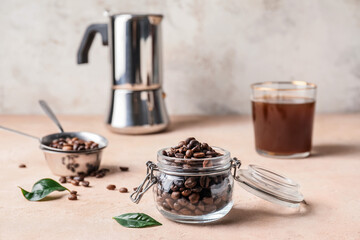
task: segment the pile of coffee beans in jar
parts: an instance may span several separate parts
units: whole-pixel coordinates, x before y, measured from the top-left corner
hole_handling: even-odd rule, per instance
[[[185,140],[178,143],[178,145],[171,148],[167,151],[165,150],[161,153],[164,155],[172,158],[176,158],[176,160],[167,159],[170,164],[174,166],[178,166],[187,169],[197,167],[211,167],[213,163],[207,159],[217,157],[223,155],[221,153],[217,152],[210,146],[206,143],[202,143],[197,140],[193,137],[190,137]]]
[[[232,199],[232,194],[233,180],[229,170],[218,174],[207,174],[192,176],[184,176],[172,175],[165,173],[160,173],[157,177],[157,183],[154,189],[158,207],[163,210],[174,214],[187,215],[205,215],[220,210],[228,205]],[[207,143],[201,143],[194,138],[189,138],[184,141],[182,141],[175,147],[163,152],[163,156],[168,156],[176,158],[172,164],[175,166],[184,168],[184,172],[191,167],[198,167],[199,162],[204,167],[212,167],[211,158],[221,156],[221,154],[212,149]],[[198,161],[205,157],[205,161]],[[191,161],[196,159],[195,164]]]
[[[96,143],[92,141],[86,141],[75,137],[73,138],[61,138],[55,139],[51,142],[50,147],[60,149],[66,151],[82,151],[86,150],[95,149],[99,148],[99,145]]]

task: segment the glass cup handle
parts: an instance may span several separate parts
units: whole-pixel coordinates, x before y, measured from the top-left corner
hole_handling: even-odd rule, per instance
[[[234,179],[236,180],[236,173],[239,168],[240,170],[241,164],[242,164],[240,160],[238,160],[235,156],[232,160],[231,158],[231,168],[233,169],[232,174]]]
[[[146,163],[147,167],[147,172],[146,176],[144,180],[130,196],[130,199],[135,203],[139,203],[144,193],[150,188],[157,182],[157,178],[154,176],[153,172],[157,170],[158,170],[157,165],[152,162],[153,161],[149,161]]]

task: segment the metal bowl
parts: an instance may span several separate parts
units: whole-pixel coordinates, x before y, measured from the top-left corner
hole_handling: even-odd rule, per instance
[[[56,133],[45,136],[41,138],[41,142],[40,149],[44,152],[45,158],[50,169],[55,175],[66,176],[87,175],[94,171],[98,170],[101,162],[102,150],[107,147],[108,142],[107,139],[100,135],[94,133],[86,132],[65,132],[61,133]],[[65,151],[60,149],[49,147],[50,143],[55,139],[62,138],[68,138],[66,137],[72,138],[76,137],[83,140],[88,141],[93,141],[99,144],[99,148],[80,151]]]

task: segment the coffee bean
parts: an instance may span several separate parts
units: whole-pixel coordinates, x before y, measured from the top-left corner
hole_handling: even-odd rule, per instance
[[[215,205],[217,205],[222,201],[221,198],[216,198],[214,202]]]
[[[79,186],[79,181],[75,180],[72,180],[71,183],[72,184],[75,186]]]
[[[202,190],[202,188],[200,187],[194,187],[196,188],[192,188],[191,191],[197,193],[201,192]]]
[[[112,184],[108,185],[106,188],[109,190],[115,190],[116,188],[116,186]]]
[[[199,210],[200,209],[201,211],[205,211],[205,206],[203,202],[199,202],[197,206]]]
[[[129,169],[129,167],[125,167],[121,166],[119,167],[121,171],[128,171]]]
[[[60,183],[66,183],[67,182],[66,177],[60,177],[59,180]]]
[[[194,139],[192,140],[191,140],[187,146],[188,149],[189,147],[189,149],[194,147],[200,143],[195,139]]]
[[[185,208],[183,208],[179,210],[179,213],[183,215],[191,215],[192,212],[189,210]]]
[[[193,151],[190,149],[191,150],[187,150],[185,155],[187,158],[191,158],[193,155]]]
[[[166,198],[165,201],[170,208],[173,208],[174,200],[170,198]]]
[[[26,168],[26,165],[25,164],[21,164],[17,167],[22,168]]]
[[[171,194],[171,198],[175,200],[180,198],[181,194],[180,192],[174,192]]]
[[[102,178],[106,175],[102,173],[98,173],[98,175],[97,173],[95,177],[98,178]]]
[[[202,149],[207,150],[207,148],[210,146],[206,143],[202,143],[201,146]]]
[[[198,209],[195,209],[195,213],[194,211],[195,215],[203,215],[204,213],[204,212]]]
[[[195,177],[189,177],[185,182],[184,184],[186,188],[192,188],[196,186],[197,182]]]
[[[200,197],[201,196],[197,193],[192,193],[189,197],[189,201],[193,204],[195,204],[199,201]]]
[[[68,199],[71,200],[77,200],[77,195],[73,194],[72,193],[69,197],[68,195]]]
[[[184,181],[182,180],[174,180],[174,182],[173,182],[176,186],[181,187],[185,186],[184,185]]]
[[[189,144],[191,140],[192,140],[196,139],[194,137],[190,137],[186,139],[185,142],[187,144]]]
[[[187,189],[186,189],[180,193],[185,197],[189,196],[191,194],[191,190]]]
[[[204,188],[208,188],[210,183],[210,178],[206,176],[202,176],[201,175],[200,180],[199,182],[201,187]]]
[[[215,205],[206,205],[205,207],[205,211],[210,213],[211,212],[215,211],[217,209]]]
[[[68,145],[64,145],[62,148],[62,150],[67,151],[71,151],[73,149],[72,146]]]
[[[205,154],[202,152],[197,152],[192,155],[196,158],[201,158],[205,157]]]
[[[72,195],[77,195],[77,191],[74,190],[69,193]]]
[[[178,198],[177,203],[180,204],[181,206],[185,206],[188,205],[188,201],[183,198],[179,199]]]
[[[205,160],[203,161],[203,165],[204,169],[206,167],[211,167],[212,166],[212,162],[209,160]]]
[[[162,155],[167,156],[169,155],[167,153],[164,149],[162,152]]]
[[[123,193],[127,193],[128,191],[128,189],[124,187],[121,187],[119,190],[119,192]]]
[[[89,181],[81,181],[81,185],[85,187],[89,187],[90,183]]]
[[[202,201],[206,204],[208,205],[213,204],[213,198],[211,197],[204,197]]]
[[[171,207],[165,202],[163,202],[162,205],[163,208],[168,211],[171,211]]]
[[[172,185],[170,189],[175,192],[178,191],[179,187],[175,185]]]
[[[83,181],[84,179],[84,177],[82,176],[76,176],[72,179],[79,181]]]
[[[175,153],[175,157],[178,158],[184,158],[184,154],[180,153]]]
[[[176,147],[177,148],[179,148],[183,146],[184,145],[186,145],[185,141],[180,141]]]
[[[182,206],[177,202],[176,201],[173,205],[173,207],[176,211],[180,210]]]

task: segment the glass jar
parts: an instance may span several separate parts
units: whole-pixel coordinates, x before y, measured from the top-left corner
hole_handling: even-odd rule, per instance
[[[154,185],[153,189],[153,193],[157,209],[162,215],[171,220],[184,223],[203,223],[215,221],[225,216],[231,209],[233,205],[232,197],[234,181],[235,179],[246,190],[266,200],[276,203],[291,207],[298,207],[303,200],[302,194],[298,192],[299,186],[292,180],[268,170],[251,164],[248,169],[240,169],[241,163],[238,159],[231,157],[228,151],[218,147],[211,147],[217,152],[222,155],[210,158],[192,159],[185,159],[166,156],[162,154],[164,150],[168,150],[170,148],[165,148],[158,151],[157,156],[157,165],[150,161],[147,164],[147,174],[144,181],[130,197],[134,203],[138,203],[144,193]]]

